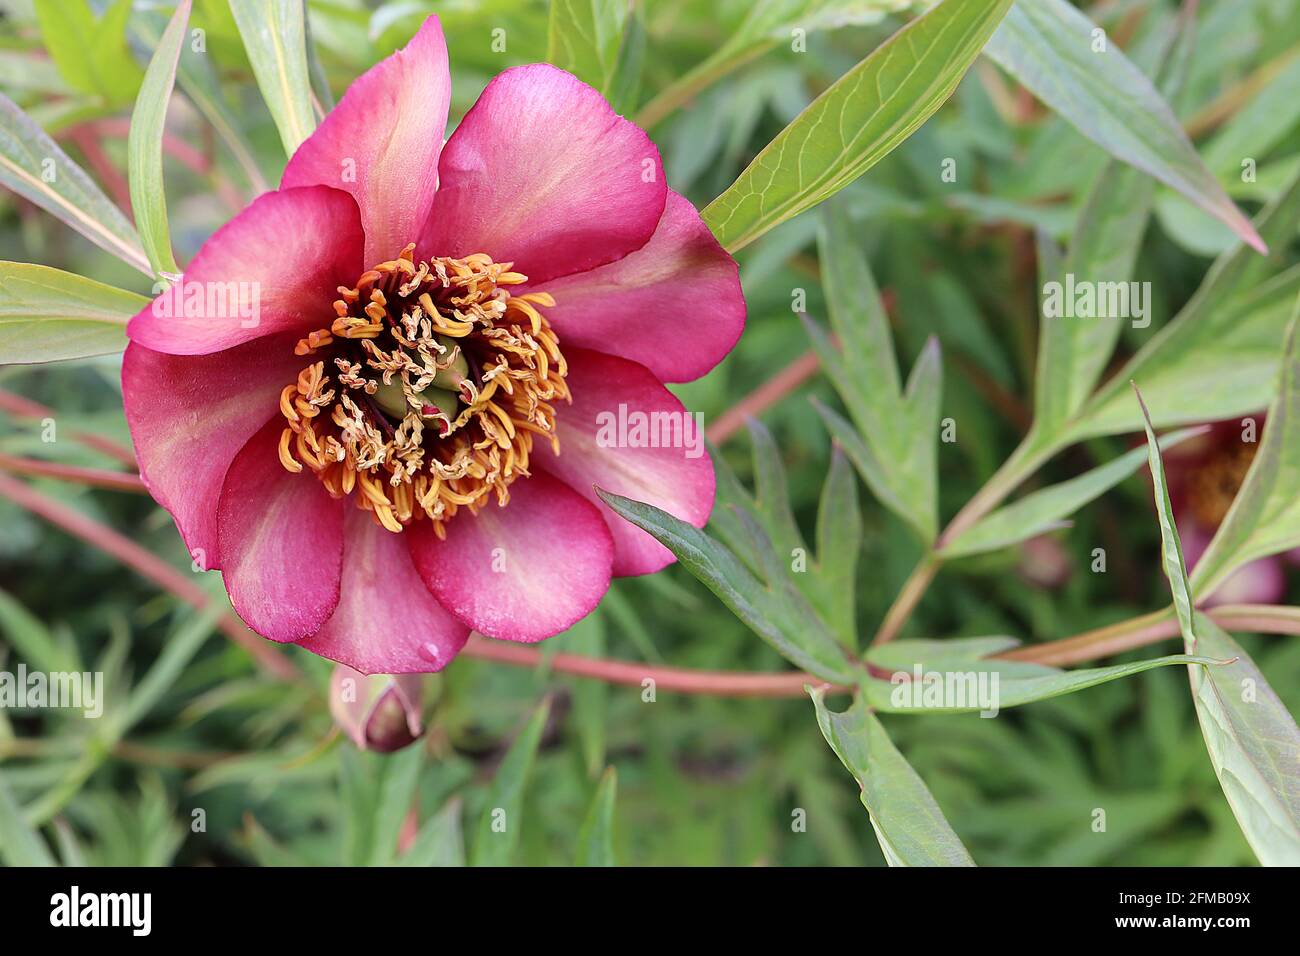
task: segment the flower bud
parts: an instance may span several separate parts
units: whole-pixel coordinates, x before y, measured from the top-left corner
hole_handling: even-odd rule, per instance
[[[421,704],[423,695],[421,675],[365,675],[342,664],[337,664],[332,675],[329,704],[335,722],[353,741],[359,749],[388,753],[404,748],[422,736]]]

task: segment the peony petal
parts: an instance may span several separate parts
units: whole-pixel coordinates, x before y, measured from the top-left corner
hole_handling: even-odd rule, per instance
[[[486,252],[498,261],[511,261],[535,283],[609,263],[643,246],[650,239],[665,207],[666,189],[658,150],[641,129],[614,113],[598,92],[569,74],[545,63],[507,69],[492,80],[443,148],[439,169],[440,184],[420,249],[421,255],[458,256]]]
[[[339,103],[294,154],[284,172],[281,188],[317,185],[331,186],[351,194],[359,207],[365,235],[365,268],[396,257],[406,244],[416,240],[429,214],[437,184],[439,158],[447,121],[451,87],[446,45],[437,15],[428,17],[408,45],[371,68],[353,83]]]
[[[248,441],[228,468],[218,507],[218,535],[225,585],[237,614],[256,632],[274,641],[296,641],[317,631],[335,610],[340,598],[341,561],[343,548],[343,500],[332,499],[321,483],[310,473],[290,474],[280,463],[277,447],[283,424],[277,420],[270,422]]]
[[[229,464],[250,438],[277,415],[278,393],[295,379],[308,360],[293,354],[296,335],[281,335],[247,343],[224,351],[198,356],[175,356],[153,351],[133,342],[127,345],[122,368],[123,402],[142,477],[152,496],[171,513],[197,566],[210,570],[222,567],[217,538],[217,505]]]
[[[369,513],[348,504],[346,508],[341,597],[336,611],[317,633],[299,643],[308,650],[368,674],[424,673],[442,670],[459,652],[468,638],[469,628],[444,609],[429,592],[414,567],[404,534],[393,534],[376,524]]]
[[[185,272],[182,280],[140,312],[128,324],[129,339],[156,351],[179,355],[209,354],[267,335],[292,331],[301,336],[332,323],[337,286],[354,284],[362,269],[362,233],[357,205],[345,192],[320,186],[263,194],[208,239]]]
[[[644,574],[659,570],[674,560],[670,551],[645,532],[615,514],[595,494],[592,486],[652,504],[695,526],[703,527],[711,512],[715,490],[714,469],[705,445],[702,424],[644,366],[621,358],[585,350],[565,350],[570,369],[566,380],[573,398],[572,405],[560,405],[556,412],[561,454],[555,456],[548,443],[535,443],[533,464],[558,477],[598,506],[612,533],[615,546],[613,573],[618,576]]]
[[[610,264],[547,282],[543,290],[554,295],[556,306],[544,310],[563,344],[596,349],[642,363],[662,381],[687,382],[707,373],[733,348],[744,328],[746,309],[736,263],[718,244],[690,201],[671,191],[656,231],[645,246]]]
[[[440,603],[472,628],[494,638],[534,643],[563,631],[594,609],[608,588],[613,548],[609,532],[596,509],[563,483],[542,473],[513,482],[508,503],[503,509],[491,503],[475,516],[464,510],[448,523],[446,540],[439,541],[427,522],[418,522],[406,531],[417,572]]]

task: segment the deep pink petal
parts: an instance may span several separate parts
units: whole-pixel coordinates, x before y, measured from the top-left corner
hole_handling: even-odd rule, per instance
[[[356,203],[345,193],[322,185],[263,194],[208,239],[184,273],[183,281],[161,295],[128,323],[129,339],[154,350],[183,356],[217,352],[266,335],[293,330],[299,335],[328,326],[334,319],[333,303],[338,285],[353,285],[362,270],[362,231]]]
[[[643,574],[659,570],[674,560],[670,551],[645,532],[614,513],[595,494],[592,486],[652,504],[695,526],[703,527],[712,509],[716,481],[700,423],[644,366],[621,358],[585,350],[565,350],[570,372],[566,380],[573,398],[572,405],[560,405],[556,411],[561,454],[555,456],[545,441],[534,444],[534,464],[564,480],[568,485],[598,506],[612,533],[615,546],[613,573],[618,576]],[[645,423],[638,435],[637,422]]]
[[[396,257],[406,244],[417,240],[431,208],[438,178],[438,163],[447,121],[451,87],[446,45],[437,15],[428,17],[408,45],[371,68],[351,85],[339,103],[295,153],[284,172],[281,188],[321,184],[350,192],[359,207],[365,235],[365,268]]]
[[[448,523],[446,540],[439,541],[426,522],[417,522],[406,531],[417,572],[440,603],[467,624],[489,637],[532,643],[562,632],[594,609],[609,586],[613,546],[607,529],[596,508],[560,481],[541,473],[511,483],[509,503],[502,509],[491,503],[475,516],[464,510]]]
[[[662,381],[690,381],[708,372],[732,349],[744,329],[746,309],[735,261],[720,246],[689,201],[670,191],[663,215],[649,243],[623,258],[592,270],[548,281],[542,290],[553,294],[557,304],[545,311],[563,344],[596,349],[637,361],[649,368]]]
[[[420,249],[421,255],[456,256],[485,252],[498,261],[511,261],[535,283],[611,262],[641,247],[649,240],[664,210],[666,189],[658,150],[641,129],[616,114],[597,91],[565,72],[545,63],[508,69],[495,77],[446,143],[440,162],[440,184]]]
[[[156,352],[135,343],[127,344],[122,371],[123,403],[142,477],[152,496],[171,513],[195,562],[204,569],[221,568],[217,536],[217,505],[228,466],[247,441],[279,413],[277,407],[280,390],[294,382],[307,360],[293,354],[296,335],[269,337],[208,355],[177,356]]]
[[[331,498],[321,483],[310,473],[291,474],[282,467],[276,450],[283,426],[274,420],[252,437],[229,466],[218,506],[218,533],[225,585],[237,614],[256,632],[274,641],[296,641],[317,631],[333,612],[340,599],[344,501]]]
[[[426,673],[441,670],[458,654],[468,638],[469,628],[440,606],[416,572],[404,536],[387,531],[375,523],[369,513],[355,507],[346,507],[341,599],[333,615],[317,633],[301,642],[299,646],[368,674]]]

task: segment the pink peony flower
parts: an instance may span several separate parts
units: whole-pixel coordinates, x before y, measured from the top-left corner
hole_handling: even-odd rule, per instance
[[[642,130],[616,114],[595,90],[548,64],[514,68],[498,74],[444,144],[451,76],[438,18],[430,17],[408,45],[364,74],[289,162],[278,190],[261,196],[208,240],[179,281],[131,321],[123,372],[125,407],[144,482],[175,520],[195,559],[221,571],[234,608],[252,629],[273,641],[292,642],[367,674],[438,671],[458,653],[472,628],[495,638],[533,642],[561,632],[595,608],[613,576],[648,574],[672,562],[668,550],[601,504],[592,485],[650,502],[699,527],[711,511],[715,477],[707,454],[653,440],[612,442],[602,431],[610,416],[695,426],[663,383],[697,379],[723,358],[741,334],[745,311],[735,263],[717,243],[689,202],[666,188],[658,151]]]

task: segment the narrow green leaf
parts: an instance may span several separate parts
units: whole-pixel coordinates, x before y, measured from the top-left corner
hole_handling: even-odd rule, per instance
[[[1192,574],[1193,591],[1204,600],[1236,570],[1254,559],[1286,551],[1300,545],[1300,509],[1296,477],[1300,472],[1300,348],[1297,344],[1297,328],[1300,324],[1300,301],[1299,297],[1286,334],[1277,392],[1268,410],[1262,441],[1230,509]]]
[[[618,62],[625,27],[631,7],[627,0],[552,0],[548,30],[548,62],[569,72],[605,94],[610,92]]]
[[[64,648],[59,646],[49,628],[7,591],[0,590],[0,633],[8,645],[17,652],[21,659],[34,669],[48,672],[81,671],[80,663]]]
[[[316,120],[312,105],[306,49],[303,0],[230,0],[230,5],[262,95],[276,124],[286,155],[290,157],[315,128]]]
[[[980,712],[992,717],[1003,709],[1057,697],[1158,667],[1176,664],[1214,664],[1209,658],[1175,655],[1112,666],[1068,671],[1028,662],[990,658],[985,655],[1007,649],[1006,638],[968,638],[939,641],[899,640],[872,647],[866,660],[877,669],[904,676],[893,681],[875,677],[861,681],[866,701],[878,712],[921,714]]]
[[[904,27],[830,87],[761,151],[731,186],[705,209],[702,216],[724,247],[734,253],[775,226],[826,199],[864,173],[915,131],[945,102],[1011,5],[1011,0],[964,0],[939,4]]]
[[[371,866],[391,866],[396,858],[401,828],[416,798],[420,772],[424,764],[424,749],[418,742],[394,754],[377,756],[382,765],[378,794],[375,802],[369,862]]]
[[[134,227],[86,173],[26,114],[9,98],[0,93],[0,183],[60,219],[97,245],[150,277],[153,273]]]
[[[1233,661],[1220,667],[1189,669],[1193,695],[1207,749],[1225,795],[1243,833],[1260,862],[1267,866],[1300,866],[1300,728],[1252,660],[1235,641],[1207,616],[1198,613],[1196,620],[1196,647],[1200,653]]]
[[[212,127],[234,158],[254,194],[265,192],[269,187],[240,129],[239,123],[223,97],[218,78],[207,54],[195,54],[185,56],[183,51],[178,63],[176,80],[182,91]],[[165,21],[143,15],[133,20],[133,31],[142,44],[155,48],[159,45]]]
[[[115,0],[107,5],[102,16],[97,16],[87,0],[34,0],[33,6],[46,49],[65,80],[73,89],[101,97],[109,105],[114,106],[131,102],[140,81],[140,71],[130,52],[125,35],[126,24],[131,12],[132,0]]]
[[[751,440],[754,469],[756,513],[778,553],[789,556],[793,549],[806,547],[790,507],[788,485],[777,445],[770,431],[759,420],[751,418],[746,423]]]
[[[836,442],[832,448],[831,462],[819,502],[816,530],[816,551],[819,576],[824,582],[823,613],[827,622],[849,649],[855,650],[857,646],[856,609],[856,571],[862,544],[862,523],[854,472],[841,446]]]
[[[1193,602],[1180,540],[1178,535],[1162,459],[1149,412],[1136,383],[1132,387],[1143,418],[1147,441],[1148,459],[1154,487],[1154,494],[1162,541],[1162,566],[1171,588],[1176,615],[1185,638],[1185,646],[1190,654],[1196,651],[1196,642],[1193,632]]]
[[[989,42],[986,52],[1030,91],[1107,152],[1171,186],[1226,225],[1256,250],[1267,253],[1267,247],[1247,218],[1234,205],[1212,173],[1200,159],[1173,111],[1140,70],[1081,12],[1066,0],[1018,0]]]
[[[156,274],[179,272],[171,246],[163,178],[162,143],[167,109],[175,82],[177,66],[188,23],[192,0],[182,0],[165,30],[147,69],[133,110],[128,138],[128,170],[132,207],[143,247]]]
[[[802,38],[815,31],[849,25],[864,25],[879,22],[888,12],[897,12],[919,4],[919,0],[752,0],[747,16],[717,50],[672,83],[649,104],[637,118],[638,123],[646,128],[652,127],[684,100],[691,98],[743,64],[763,54],[780,43],[793,41],[796,29],[803,31]]]
[[[461,800],[457,796],[448,801],[444,807],[422,825],[415,839],[405,854],[396,861],[399,866],[427,867],[461,867],[465,865],[465,861],[461,823]]]
[[[1143,420],[1128,391],[1128,381],[1138,381],[1155,411],[1153,422],[1157,428],[1221,419],[1261,409],[1271,400],[1281,355],[1280,345],[1300,286],[1300,265],[1282,270],[1285,248],[1300,217],[1300,172],[1255,220],[1260,234],[1277,252],[1264,259],[1242,244],[1218,258],[1197,291],[1173,320],[1163,327],[1087,403],[1068,430],[1067,443],[1098,435],[1123,433],[1141,429]]]
[[[0,261],[0,364],[46,362],[119,352],[126,346],[126,325],[129,319],[148,304],[147,298],[81,276],[40,265]]]
[[[819,256],[831,325],[839,347],[813,322],[805,317],[805,328],[822,365],[851,414],[856,430],[836,414],[816,405],[831,432],[880,502],[911,525],[926,545],[933,540],[938,525],[936,454],[942,379],[938,340],[930,339],[918,359],[905,388],[901,385],[888,319],[863,252],[857,244],[843,204],[837,202],[827,205],[819,233]]]
[[[525,727],[514,741],[497,771],[488,793],[472,852],[472,866],[505,866],[510,864],[518,843],[523,813],[523,799],[527,782],[550,710],[551,702],[549,697],[541,702]]]
[[[573,688],[573,719],[588,774],[594,778],[605,762],[608,686],[604,681],[576,679]],[[602,608],[598,608],[570,628],[562,638],[562,648],[571,652],[597,658],[606,656],[606,634],[605,619]]]
[[[1300,865],[1300,766],[1296,765],[1300,746],[1300,729],[1250,658],[1209,617],[1194,610],[1191,591],[1161,458],[1154,439],[1147,408],[1138,392],[1137,399],[1145,420],[1162,542],[1162,557],[1186,651],[1220,657],[1225,663],[1208,669],[1189,668],[1189,677],[1200,724],[1213,767],[1244,836],[1264,865]]]
[[[1058,527],[1075,512],[1133,474],[1147,458],[1146,448],[1135,448],[1113,460],[1072,479],[1036,491],[989,514],[941,546],[939,554],[945,558],[955,558],[994,550],[1020,542]],[[1160,447],[1167,450],[1205,430],[1198,428],[1190,428],[1162,436]]]
[[[1101,290],[1131,280],[1155,196],[1156,184],[1146,173],[1114,159],[1105,166],[1089,192],[1075,224],[1067,258],[1054,265],[1040,260],[1041,326],[1035,381],[1035,432],[1040,436],[1055,435],[1087,400],[1109,362],[1126,318],[1118,316],[1096,316],[1084,319],[1061,314],[1048,316],[1046,310],[1049,283],[1058,283],[1063,296],[1066,283],[1079,279]],[[1161,59],[1161,86],[1166,95],[1175,99],[1182,87],[1193,44],[1194,21],[1190,16]],[[1019,16],[1019,6],[1007,18]]]
[[[11,867],[54,867],[57,863],[38,831],[27,822],[23,810],[17,802],[4,775],[0,772],[0,862]]]
[[[579,832],[576,865],[582,867],[609,867],[616,866],[613,843],[614,816],[617,787],[617,775],[614,767],[608,767],[602,776],[595,795]]]
[[[975,866],[974,861],[943,815],[941,810],[921,778],[896,748],[861,696],[843,713],[832,712],[825,705],[825,689],[810,689],[820,729],[827,742],[846,768],[856,779],[861,789],[861,800],[870,815],[872,825],[887,861],[892,866]]]
[[[652,535],[674,553],[686,569],[704,583],[738,617],[791,662],[831,682],[853,682],[857,672],[832,633],[823,624],[801,593],[783,577],[766,585],[751,574],[734,553],[702,531],[653,506],[597,489],[601,499],[620,515]],[[767,552],[759,557],[777,561],[769,542],[756,542],[756,548]],[[743,520],[743,512],[735,515]]]

